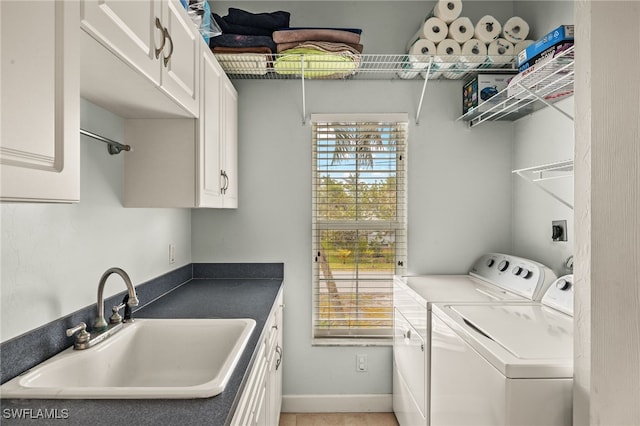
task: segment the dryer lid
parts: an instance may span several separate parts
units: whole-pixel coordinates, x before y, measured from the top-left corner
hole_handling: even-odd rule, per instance
[[[427,275],[423,276],[410,276],[402,277],[407,286],[415,292],[429,304],[433,303],[454,302],[498,302],[502,301],[525,302],[529,301],[522,296],[512,293],[474,277],[467,275]]]

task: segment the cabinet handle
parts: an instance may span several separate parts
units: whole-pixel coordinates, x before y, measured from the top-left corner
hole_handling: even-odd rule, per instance
[[[156,17],[155,24],[156,28],[158,28],[161,32],[163,37],[161,46],[155,48],[155,55],[156,59],[158,59],[160,54],[164,48],[165,47],[166,39],[166,34],[165,29],[162,25],[160,19]]]
[[[172,38],[166,27],[164,29],[165,38],[166,36],[169,40],[171,44],[171,48],[168,56],[164,57],[164,66],[167,67],[167,65],[170,60],[173,53],[174,48],[174,44],[173,43]]]
[[[220,175],[223,179],[224,177],[224,182],[220,190],[222,194],[225,194],[227,189],[228,189],[229,179],[225,171],[223,170],[221,170]]]
[[[230,181],[228,176],[225,170],[224,175],[225,180],[224,193],[226,194],[227,189],[228,191]]]
[[[276,369],[277,371],[280,365],[281,365],[282,361],[283,354],[282,349],[278,344],[276,348],[277,349],[275,349],[279,356],[279,357],[276,363]]]

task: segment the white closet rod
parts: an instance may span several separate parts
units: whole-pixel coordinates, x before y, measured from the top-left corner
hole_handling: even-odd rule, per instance
[[[108,150],[109,154],[113,155],[117,155],[122,151],[131,151],[132,149],[130,145],[125,145],[94,133],[80,128],[80,134],[90,137],[94,139],[108,144]]]

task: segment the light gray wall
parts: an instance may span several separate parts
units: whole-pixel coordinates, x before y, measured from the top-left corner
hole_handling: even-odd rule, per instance
[[[300,83],[296,81],[236,82],[241,106],[239,120],[239,210],[194,210],[192,216],[193,231],[192,246],[194,261],[285,261],[285,341],[287,366],[284,371],[286,394],[382,394],[391,392],[391,348],[311,347],[311,126],[301,124]],[[453,121],[460,113],[461,83],[444,82],[430,85],[420,125],[416,126],[412,118],[409,130],[409,272],[414,273],[465,273],[478,255],[488,251],[510,251],[511,183],[510,177],[512,124],[505,123],[470,131],[465,123]],[[316,112],[407,112],[414,118],[421,82],[316,82],[307,82],[308,111]],[[355,356],[358,352],[368,354],[369,373],[355,372]]]
[[[95,302],[98,281],[103,272],[110,267],[117,266],[125,268],[135,285],[191,262],[191,226],[190,211],[186,209],[123,209],[122,204],[124,153],[114,156],[107,154],[106,144],[81,136],[81,200],[79,204],[49,204],[1,203],[2,261],[1,284],[1,336],[3,341],[44,324]],[[83,128],[119,141],[123,140],[124,120],[90,103],[83,101],[81,105],[81,124]],[[110,295],[124,290],[124,284],[117,278],[111,278],[105,289],[105,294]],[[177,246],[176,264],[168,265],[168,245],[171,241]]]
[[[575,231],[573,220],[574,216],[573,210],[556,200],[539,188],[544,188],[559,196],[570,204],[573,204],[573,177],[549,180],[538,184],[533,184],[514,174],[513,199],[513,254],[539,261],[551,267],[557,275],[564,275],[570,272],[564,265],[566,259],[573,254]],[[518,169],[572,159],[574,147],[573,122],[552,108],[547,108],[514,122],[514,169]],[[552,220],[566,220],[568,227],[568,242],[553,242],[551,238]],[[573,115],[573,97],[557,103],[557,106]]]
[[[514,174],[513,213],[513,254],[533,259],[550,266],[558,276],[571,272],[564,265],[564,261],[573,254],[575,230],[573,224],[574,212],[530,183]],[[514,149],[513,168],[517,169],[573,159],[574,143],[573,121],[551,108],[547,108],[514,122]],[[527,20],[536,39],[560,25],[574,23],[573,1],[534,2],[516,1],[514,5],[514,13],[521,16]],[[573,178],[565,178],[545,182],[540,185],[558,195],[573,205]],[[551,237],[551,225],[553,220],[567,220],[568,228],[568,242],[552,242]],[[574,101],[572,97],[558,103],[556,106],[574,116]]]

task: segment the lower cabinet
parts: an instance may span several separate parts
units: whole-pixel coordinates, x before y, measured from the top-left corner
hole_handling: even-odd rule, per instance
[[[270,426],[279,424],[282,396],[282,362],[283,358],[282,339],[282,326],[283,300],[281,292],[270,315],[260,340],[259,346],[247,381],[231,423],[232,426]]]

